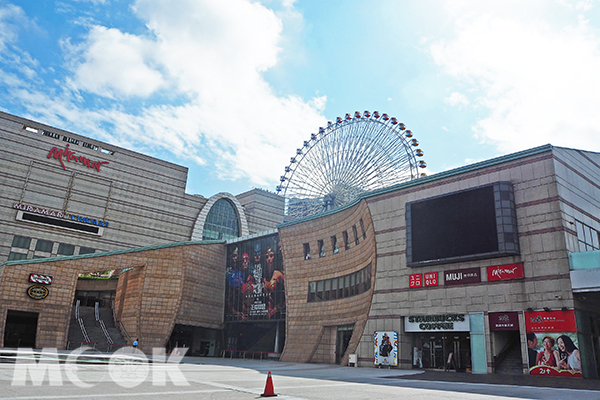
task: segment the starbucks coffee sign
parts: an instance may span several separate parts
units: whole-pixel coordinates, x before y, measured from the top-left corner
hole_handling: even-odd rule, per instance
[[[405,321],[405,332],[414,332],[457,331],[470,331],[470,325],[468,315],[462,314],[445,314],[441,315],[417,316],[410,316],[404,317]]]

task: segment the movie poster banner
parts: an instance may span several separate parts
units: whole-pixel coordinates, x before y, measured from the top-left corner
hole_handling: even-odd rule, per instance
[[[525,311],[525,320],[527,335],[528,359],[530,375],[538,375],[568,377],[582,377],[581,355],[578,346],[574,310],[556,310],[554,311]]]
[[[374,332],[374,364],[377,365],[398,366],[398,335],[396,331],[387,331],[383,332]]]
[[[276,320],[284,319],[286,306],[285,298],[283,262],[282,251],[279,236],[275,235],[229,244],[227,250],[226,289],[226,300],[225,321]]]

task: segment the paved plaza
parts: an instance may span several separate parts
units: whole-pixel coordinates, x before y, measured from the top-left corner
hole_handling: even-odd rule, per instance
[[[547,378],[524,377],[515,380],[507,377],[476,375],[461,373],[429,371],[408,371],[395,369],[357,368],[320,364],[306,364],[265,361],[186,357],[179,368],[186,382],[178,381],[178,386],[168,377],[164,385],[160,385],[152,368],[161,368],[153,364],[143,365],[148,376],[130,386],[115,383],[115,371],[110,371],[106,364],[76,364],[76,372],[61,363],[62,384],[53,386],[49,383],[47,371],[44,381],[34,385],[29,375],[24,385],[15,385],[15,363],[0,363],[0,399],[38,400],[79,399],[142,399],[175,400],[200,399],[229,400],[257,399],[264,392],[268,372],[271,371],[274,390],[279,399],[312,400],[347,399],[381,399],[400,398],[404,400],[477,399],[501,400],[506,399],[541,399],[545,400],[572,399],[600,400],[600,381],[561,379],[559,384]],[[120,372],[125,376],[133,371],[124,367]],[[559,387],[540,387],[541,383]]]

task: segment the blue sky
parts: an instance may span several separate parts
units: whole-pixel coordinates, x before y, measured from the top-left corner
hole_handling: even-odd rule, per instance
[[[561,146],[600,152],[598,113],[600,106],[600,2],[588,0],[472,1],[419,0],[415,1],[344,1],[148,0],[126,1],[109,0],[13,1],[0,0],[0,110],[190,167],[187,192],[208,197],[223,191],[237,194],[258,186],[273,191],[291,156],[318,127],[344,114],[367,110],[385,112],[405,123],[418,139],[430,174],[548,143]]]

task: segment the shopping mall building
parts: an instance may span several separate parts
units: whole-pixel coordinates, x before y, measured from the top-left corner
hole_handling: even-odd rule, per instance
[[[469,370],[476,373],[523,373],[599,378],[600,362],[600,154],[547,145],[447,171],[367,193],[347,205],[307,218],[285,222],[283,197],[259,188],[237,195],[221,192],[209,198],[185,193],[187,168],[18,117],[0,112],[1,157],[0,240],[0,347],[68,348],[77,304],[109,307],[124,337],[138,338],[144,352],[156,347],[189,347],[192,355],[219,356],[261,351],[285,361],[367,366]],[[112,279],[83,279],[110,270]]]

